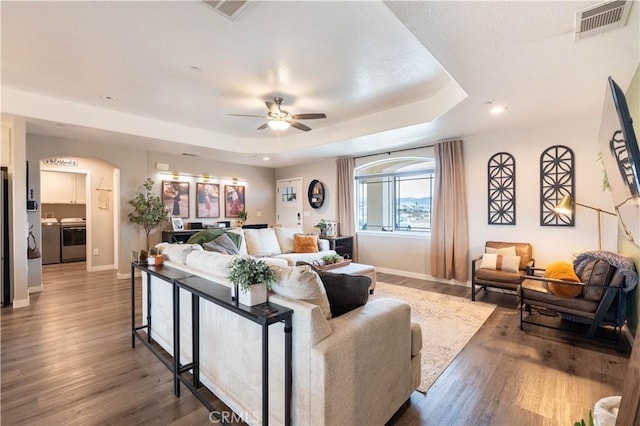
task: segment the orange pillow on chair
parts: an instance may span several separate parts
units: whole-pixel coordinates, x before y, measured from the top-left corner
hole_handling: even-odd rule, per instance
[[[548,265],[545,270],[545,278],[555,279],[572,282],[580,283],[580,279],[576,274],[571,264],[563,261],[557,261],[559,262],[554,262]],[[582,292],[582,286],[578,286],[547,282],[548,289],[553,294],[560,297],[573,298],[579,296]]]
[[[318,253],[318,236],[314,234],[312,235],[305,235],[295,234],[295,253]]]

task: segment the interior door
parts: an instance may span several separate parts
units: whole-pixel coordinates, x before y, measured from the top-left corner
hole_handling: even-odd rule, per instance
[[[276,197],[276,220],[278,224],[284,227],[303,227],[303,203],[302,178],[294,178],[290,179],[277,180]]]

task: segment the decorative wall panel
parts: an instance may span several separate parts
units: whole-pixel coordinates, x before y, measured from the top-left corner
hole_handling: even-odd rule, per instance
[[[574,153],[570,148],[560,145],[555,145],[545,150],[540,157],[540,226],[574,226],[575,210],[572,210],[571,215],[557,214],[553,210],[563,196],[568,195],[575,197],[574,168]]]
[[[515,158],[510,154],[503,151],[492,156],[488,162],[488,224],[501,225],[516,225],[515,210],[516,205],[515,182]]]

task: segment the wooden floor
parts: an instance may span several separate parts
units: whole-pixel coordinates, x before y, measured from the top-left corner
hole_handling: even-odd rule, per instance
[[[211,424],[207,410],[185,389],[181,398],[175,398],[172,393],[171,373],[141,344],[133,350],[130,346],[130,289],[128,280],[117,280],[114,272],[85,273],[83,263],[44,266],[44,292],[31,295],[31,306],[21,309],[3,308],[1,314],[1,423],[5,425],[26,425],[99,424],[202,425]],[[410,404],[398,412],[389,424],[407,425],[568,425],[586,416],[596,400],[621,393],[629,355],[618,353],[614,349],[573,342],[562,333],[530,326],[523,333],[519,328],[519,316],[514,296],[493,293],[479,296],[481,300],[499,304],[497,309],[425,395],[414,391]],[[378,274],[380,281],[468,298],[470,289],[383,274]]]

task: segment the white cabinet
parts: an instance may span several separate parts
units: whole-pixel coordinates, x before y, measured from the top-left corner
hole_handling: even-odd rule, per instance
[[[85,189],[85,181],[86,177],[84,174],[60,172],[48,171],[41,171],[41,203],[56,204],[83,204],[86,202]]]

